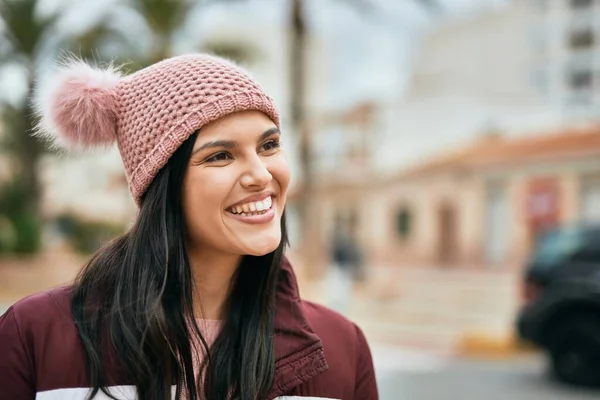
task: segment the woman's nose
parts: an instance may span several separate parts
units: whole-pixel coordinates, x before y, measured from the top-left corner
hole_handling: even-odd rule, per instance
[[[249,163],[247,170],[242,177],[241,182],[242,186],[249,188],[263,188],[269,184],[272,179],[272,176],[268,169],[266,164],[257,156],[256,159]]]

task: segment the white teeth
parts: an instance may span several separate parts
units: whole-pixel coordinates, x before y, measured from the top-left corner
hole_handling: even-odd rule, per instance
[[[272,206],[272,197],[268,197],[264,200],[259,202],[254,202],[245,204],[238,206],[232,207],[231,210],[234,213],[239,214],[244,216],[251,215],[257,212],[261,212],[267,210],[269,210]]]

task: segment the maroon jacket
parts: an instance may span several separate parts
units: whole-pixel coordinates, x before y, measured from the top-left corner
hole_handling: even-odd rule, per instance
[[[357,326],[340,315],[324,307],[300,299],[297,282],[291,266],[286,259],[282,266],[279,280],[275,326],[276,375],[269,399],[274,399],[284,395],[286,399],[300,399],[308,397],[312,399],[377,400],[378,395],[370,350],[362,332]],[[14,304],[0,318],[0,399],[15,400],[83,400],[89,391],[89,381],[86,372],[85,356],[70,311],[70,286],[30,296]],[[110,387],[112,392],[122,399],[135,399],[134,386],[124,378],[116,378],[115,386]],[[107,399],[101,391],[95,399]]]

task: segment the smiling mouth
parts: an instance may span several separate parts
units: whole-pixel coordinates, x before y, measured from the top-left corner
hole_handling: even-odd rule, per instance
[[[273,205],[273,199],[271,195],[265,199],[261,201],[250,202],[240,205],[231,207],[226,210],[234,215],[245,216],[254,216],[261,215],[265,214],[272,209]]]

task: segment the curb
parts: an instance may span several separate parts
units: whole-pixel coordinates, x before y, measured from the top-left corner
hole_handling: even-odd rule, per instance
[[[506,358],[533,354],[538,351],[533,345],[522,342],[514,333],[504,334],[494,334],[482,332],[466,332],[457,342],[455,354],[459,356],[475,358]]]

